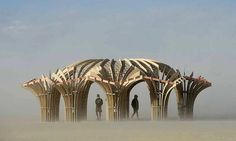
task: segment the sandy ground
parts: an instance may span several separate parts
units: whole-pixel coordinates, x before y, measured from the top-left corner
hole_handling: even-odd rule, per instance
[[[223,121],[225,120],[217,121],[159,121],[155,122],[151,121],[125,121],[119,122],[99,121],[84,121],[76,123],[56,122],[58,123],[41,123],[37,121],[25,120],[15,121],[17,120],[0,120],[0,141],[77,141],[143,141],[236,141],[236,121]]]

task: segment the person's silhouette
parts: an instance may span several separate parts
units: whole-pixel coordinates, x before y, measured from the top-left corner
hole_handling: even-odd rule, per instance
[[[101,114],[102,110],[103,100],[101,99],[99,94],[97,94],[97,97],[95,101],[96,107],[96,112],[97,120],[101,120]]]
[[[138,112],[139,108],[138,95],[134,95],[134,99],[132,100],[131,105],[133,109],[133,113],[131,117],[132,119],[135,114],[137,115],[137,119],[139,119],[139,117]]]

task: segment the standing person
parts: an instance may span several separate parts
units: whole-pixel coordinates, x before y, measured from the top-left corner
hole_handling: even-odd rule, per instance
[[[137,119],[139,119],[138,110],[139,110],[139,106],[138,95],[134,95],[134,99],[132,100],[131,105],[133,109],[133,113],[131,118],[134,118],[132,117],[136,114],[137,115]]]
[[[95,101],[96,107],[96,112],[97,120],[101,120],[101,114],[102,110],[103,100],[101,99],[99,94],[97,94],[97,97]]]

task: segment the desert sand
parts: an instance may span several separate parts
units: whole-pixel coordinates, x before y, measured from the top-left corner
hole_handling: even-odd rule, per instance
[[[214,121],[207,120],[181,121],[135,121],[137,120],[129,121],[110,122],[108,121],[83,121],[76,123],[59,122],[51,123],[43,123],[36,120],[15,120],[10,119],[6,120],[0,120],[0,141],[71,141],[129,141],[236,141],[236,121],[232,120],[212,120]]]

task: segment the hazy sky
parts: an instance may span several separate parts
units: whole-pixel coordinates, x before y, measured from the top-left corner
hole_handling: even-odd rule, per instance
[[[119,0],[115,1],[107,0],[44,0],[14,0],[8,1],[0,0],[0,93],[1,97],[0,102],[0,118],[4,116],[33,116],[37,117],[39,113],[39,105],[37,99],[28,91],[21,87],[22,83],[35,77],[39,77],[43,73],[47,74],[50,71],[54,71],[76,61],[92,58],[150,58],[163,62],[188,73],[195,72],[196,76],[202,75],[207,79],[212,82],[213,86],[202,92],[198,97],[195,106],[195,115],[199,117],[232,117],[236,118],[236,95],[234,85],[236,82],[236,69],[235,65],[236,55],[236,0],[197,0],[193,1],[185,0],[167,0],[163,1],[159,0]],[[147,92],[140,83],[140,87],[136,86],[134,91]],[[92,88],[91,93],[96,93],[96,86]],[[173,101],[170,106],[175,109]],[[146,101],[146,108],[148,108],[148,99]]]

